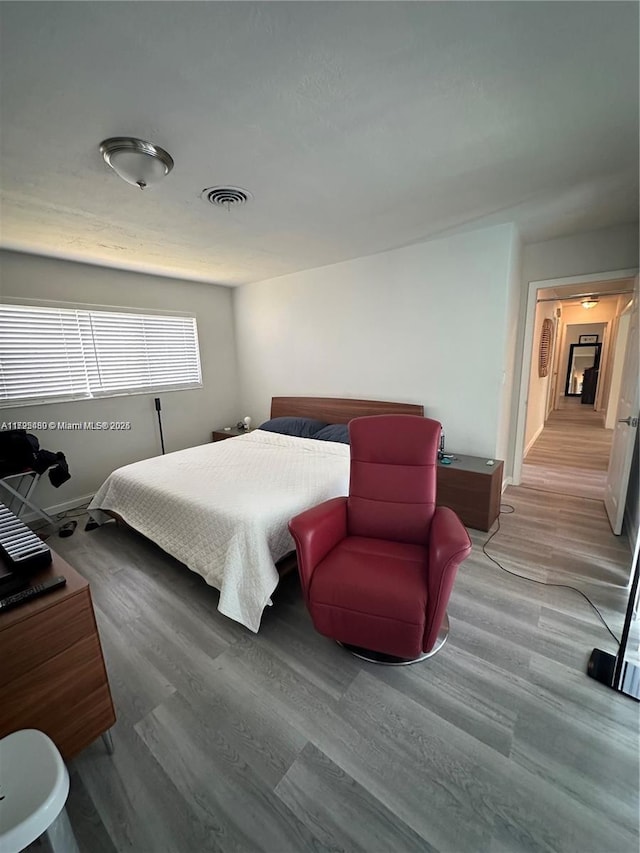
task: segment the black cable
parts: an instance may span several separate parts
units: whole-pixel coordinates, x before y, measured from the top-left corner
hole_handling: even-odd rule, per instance
[[[565,584],[541,581],[514,572],[506,568],[486,551],[486,547],[493,538],[500,530],[500,515],[505,514],[512,514],[516,511],[513,506],[501,503],[496,528],[482,545],[482,550],[486,557],[496,565],[503,571],[515,577],[541,585],[572,590],[582,596],[595,612],[608,632],[620,647],[620,641],[612,631],[597,607],[585,593],[576,587]]]
[[[62,511],[51,516],[56,522],[66,518],[78,518],[88,514],[88,509],[86,508],[78,512],[74,512],[73,510]],[[47,527],[51,526],[50,523],[45,521],[36,527],[28,525],[34,534],[42,530]],[[75,510],[80,509],[80,507],[76,507]]]

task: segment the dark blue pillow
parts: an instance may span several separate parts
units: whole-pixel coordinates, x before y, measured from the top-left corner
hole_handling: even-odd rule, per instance
[[[321,429],[312,436],[316,440],[321,440],[339,442],[349,444],[349,439],[348,424],[331,424]]]
[[[263,430],[269,431],[291,436],[307,438],[315,438],[315,434],[321,429],[329,425],[325,422],[309,418],[295,417],[279,417],[264,422],[259,428]]]

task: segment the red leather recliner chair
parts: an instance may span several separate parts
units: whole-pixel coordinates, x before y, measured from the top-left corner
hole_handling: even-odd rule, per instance
[[[294,517],[288,525],[296,544],[301,585],[314,625],[321,634],[331,637],[366,659],[389,663],[409,663],[433,655],[445,642],[449,627],[446,609],[458,567],[469,554],[472,546],[466,530],[452,509],[436,506],[436,467],[441,425],[433,420],[410,415],[383,415],[353,419],[349,424],[351,459],[349,496],[332,499]]]

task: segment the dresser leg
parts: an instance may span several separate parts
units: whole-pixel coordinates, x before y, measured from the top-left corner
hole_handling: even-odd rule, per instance
[[[105,732],[101,736],[107,752],[110,756],[114,753],[115,749],[110,731],[109,730]]]

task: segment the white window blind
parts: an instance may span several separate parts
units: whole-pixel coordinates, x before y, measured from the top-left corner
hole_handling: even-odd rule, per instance
[[[184,389],[201,386],[201,376],[196,318],[119,312],[79,310],[53,307],[14,306],[1,304],[0,309],[0,405],[23,405],[29,402],[48,402],[151,391]]]

